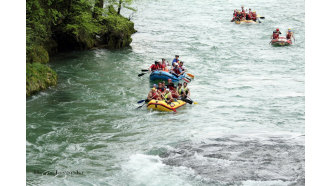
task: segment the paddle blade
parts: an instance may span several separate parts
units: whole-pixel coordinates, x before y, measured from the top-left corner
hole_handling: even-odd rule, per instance
[[[136,108],[137,109],[139,109],[145,105],[145,102],[144,104]]]
[[[148,72],[148,69],[143,69],[140,71],[144,72]]]
[[[265,19],[265,17],[263,16],[257,15],[257,17],[261,19]]]
[[[192,78],[194,78],[194,75],[193,75],[189,73],[186,74]]]
[[[198,104],[198,102],[194,102],[194,104]]]
[[[141,103],[145,101],[144,99],[139,101],[136,103]]]
[[[190,81],[188,79],[184,78],[183,77],[184,81],[187,81],[185,82],[190,83]]]
[[[181,99],[187,103],[192,104],[194,102],[192,100],[185,98]]]
[[[144,75],[146,73],[142,73],[137,75],[139,76],[137,77],[140,77]]]
[[[190,81],[193,80],[189,78],[191,77],[185,76],[186,79]]]

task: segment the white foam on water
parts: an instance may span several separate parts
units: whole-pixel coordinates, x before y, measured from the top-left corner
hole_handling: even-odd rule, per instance
[[[152,185],[150,186],[156,185],[169,185],[173,186],[177,185],[179,186],[186,185],[190,185],[188,180],[184,179],[193,174],[193,171],[187,168],[183,167],[173,167],[163,164],[160,157],[156,156],[140,154],[135,154],[130,157],[128,162],[124,163],[122,166],[123,171],[122,174],[124,174],[121,178],[126,177],[128,185]]]
[[[280,180],[272,181],[260,181],[246,180],[248,181],[243,181],[242,184],[244,186],[286,186],[290,184],[291,183],[293,182],[285,182]]]

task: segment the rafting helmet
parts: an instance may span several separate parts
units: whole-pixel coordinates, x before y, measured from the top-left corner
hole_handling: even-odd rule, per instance
[[[279,31],[279,28],[277,28],[276,31]]]

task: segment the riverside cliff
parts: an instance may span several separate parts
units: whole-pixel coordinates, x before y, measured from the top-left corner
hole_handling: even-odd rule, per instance
[[[104,0],[98,0],[93,1],[89,0],[71,0],[65,1],[49,0],[45,1],[41,0],[28,0],[26,6],[26,95],[29,96],[50,86],[56,85],[57,81],[57,73],[47,65],[49,61],[50,56],[54,55],[59,52],[77,50],[85,50],[93,48],[100,48],[117,49],[129,46],[132,41],[131,35],[137,31],[134,28],[134,23],[120,14],[120,10],[123,3],[131,1],[118,0],[118,2],[112,1],[114,4],[107,5],[104,9]],[[118,6],[117,12],[113,5]]]

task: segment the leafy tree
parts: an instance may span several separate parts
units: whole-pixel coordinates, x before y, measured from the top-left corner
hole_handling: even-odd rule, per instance
[[[133,0],[109,0],[110,5],[116,5],[117,7],[117,14],[120,15],[121,9],[124,8],[131,10],[135,12],[137,10],[135,9],[134,8],[130,6],[132,4]]]

